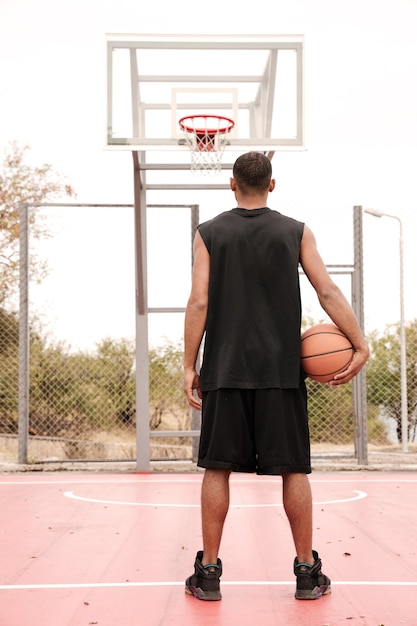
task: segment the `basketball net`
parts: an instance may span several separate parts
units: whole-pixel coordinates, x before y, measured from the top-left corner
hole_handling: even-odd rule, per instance
[[[185,117],[179,120],[180,127],[183,132],[186,145],[190,148],[191,154],[191,171],[200,174],[220,173],[223,154],[226,145],[230,144],[229,139],[230,133],[234,126],[234,122],[228,118],[212,115],[194,115]]]

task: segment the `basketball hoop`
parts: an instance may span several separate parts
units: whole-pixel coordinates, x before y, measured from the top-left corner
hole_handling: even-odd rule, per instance
[[[185,116],[179,120],[180,127],[183,132],[186,144],[191,149],[191,171],[201,173],[220,173],[222,158],[225,146],[229,144],[229,136],[235,124],[234,121],[224,116],[202,114],[198,115]]]

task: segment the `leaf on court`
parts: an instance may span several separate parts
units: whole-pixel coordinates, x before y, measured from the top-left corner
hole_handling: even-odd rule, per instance
[[[351,556],[351,553],[347,552],[342,553],[345,555],[343,556]]]

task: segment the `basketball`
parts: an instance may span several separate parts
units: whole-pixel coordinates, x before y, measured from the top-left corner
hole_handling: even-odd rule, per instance
[[[344,371],[348,366],[353,358],[354,350],[352,345],[348,338],[342,333],[338,327],[332,324],[323,323],[313,326],[302,334],[301,339],[301,365],[308,378],[320,382],[328,382],[338,373]]]

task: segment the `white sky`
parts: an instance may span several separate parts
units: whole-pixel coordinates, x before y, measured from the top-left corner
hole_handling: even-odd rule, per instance
[[[66,176],[75,188],[80,202],[133,203],[133,182],[130,152],[117,153],[104,150],[105,118],[105,33],[178,34],[276,34],[304,34],[306,45],[306,103],[307,153],[276,153],[273,164],[278,185],[269,205],[315,226],[315,213],[322,207],[334,207],[334,213],[329,213],[329,232],[315,232],[327,263],[344,262],[337,257],[340,229],[351,228],[351,206],[358,204],[402,216],[405,224],[406,292],[406,318],[417,317],[412,271],[416,252],[414,242],[417,203],[416,172],[417,120],[417,0],[265,0],[260,0],[247,11],[239,3],[214,0],[203,6],[190,1],[154,0],[150,2],[121,0],[0,0],[0,148],[12,139],[29,143],[34,164],[49,163]],[[131,216],[123,214],[115,225],[114,214],[100,214],[100,220],[80,213],[79,224],[58,213],[52,227],[61,233],[55,242],[44,243],[44,253],[64,257],[64,271],[52,277],[38,293],[46,321],[49,316],[58,335],[84,347],[104,335],[127,336],[134,334],[134,286],[120,308],[118,290],[124,280],[133,283]],[[366,315],[370,328],[398,320],[398,227],[393,220],[364,216],[366,255],[373,266],[373,279],[367,290]],[[170,268],[178,277],[169,275],[158,294],[154,283],[150,288],[151,306],[186,304],[170,301],[162,302],[161,293],[171,300],[168,285],[177,284],[182,267]],[[205,198],[187,193],[168,197],[166,193],[149,197],[149,203],[200,203],[205,216]],[[68,292],[67,285],[77,282],[77,271],[84,277],[86,258],[91,260],[89,284],[80,283],[78,292]],[[222,194],[219,211],[233,207],[232,195]],[[187,280],[178,292],[183,300],[188,288]],[[162,258],[151,250],[156,266]],[[381,284],[393,286],[385,295]],[[206,10],[207,27],[200,18]]]

